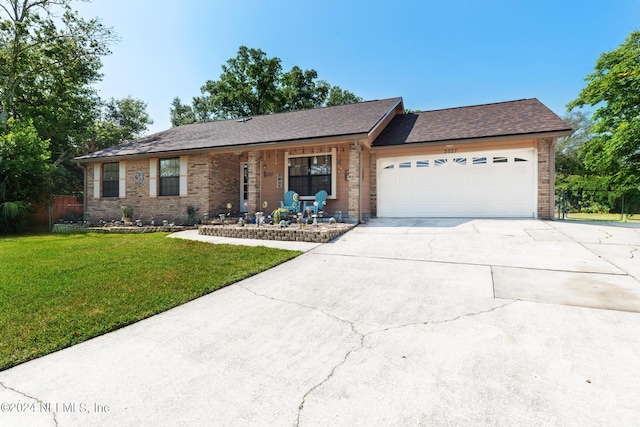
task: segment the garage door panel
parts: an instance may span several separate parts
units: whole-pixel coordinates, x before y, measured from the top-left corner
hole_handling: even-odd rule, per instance
[[[392,158],[379,161],[378,192],[378,216],[410,217],[415,216],[474,217],[532,217],[535,205],[533,150],[508,150],[499,152]],[[393,168],[383,168],[393,164]]]

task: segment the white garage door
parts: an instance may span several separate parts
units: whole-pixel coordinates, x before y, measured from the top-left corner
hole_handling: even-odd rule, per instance
[[[386,158],[377,160],[378,186],[377,213],[380,217],[535,217],[536,197],[535,153],[533,149],[513,150]]]

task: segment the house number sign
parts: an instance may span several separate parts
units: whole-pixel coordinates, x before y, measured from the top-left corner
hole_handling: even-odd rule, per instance
[[[133,175],[133,179],[135,183],[137,186],[141,186],[144,182],[144,173],[140,170],[136,170]]]

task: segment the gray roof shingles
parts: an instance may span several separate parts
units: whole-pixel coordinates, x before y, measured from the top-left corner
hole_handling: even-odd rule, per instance
[[[236,120],[217,121],[180,126],[119,145],[78,157],[74,160],[83,161],[112,157],[149,155],[192,150],[220,148],[266,143],[302,140],[327,137],[367,134],[395,107],[403,101],[400,97],[352,104],[268,115],[256,116],[243,123]]]
[[[439,142],[505,136],[520,136],[524,135],[557,132],[570,134],[572,128],[536,98],[497,103],[429,111],[418,113],[397,115],[373,143],[373,147],[394,146],[415,143]]]

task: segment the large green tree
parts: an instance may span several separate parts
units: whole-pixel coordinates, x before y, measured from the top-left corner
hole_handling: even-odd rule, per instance
[[[41,139],[31,121],[19,121],[9,118],[6,123],[4,132],[0,136],[0,232],[13,231],[22,231],[28,219],[28,208],[31,203],[41,201],[47,194],[51,183],[50,174],[54,167],[49,161],[50,154],[49,147],[49,142]]]
[[[141,100],[129,96],[124,98],[118,99],[111,98],[104,105],[99,119],[95,121],[91,129],[89,129],[88,136],[81,150],[86,153],[113,146],[128,140],[133,140],[145,134],[149,126],[153,121],[148,114],[146,110],[147,104]]]
[[[618,189],[627,188],[631,190],[640,188],[640,31],[635,31],[615,50],[603,53],[596,62],[595,71],[586,77],[587,84],[575,100],[568,104],[569,109],[587,106],[596,107],[593,115],[594,125],[591,131],[593,137],[584,143],[581,158],[588,170],[597,174],[610,176]]]
[[[31,119],[41,139],[50,140],[53,163],[59,164],[81,152],[88,130],[100,116],[100,100],[93,85],[101,79],[101,57],[109,53],[109,45],[113,39],[112,32],[97,20],[84,20],[70,7],[74,0],[0,0],[0,131],[6,128],[8,119],[12,117],[22,120]]]
[[[236,56],[228,60],[222,67],[222,72],[218,80],[208,80],[201,89],[202,96],[194,98],[191,105],[182,104],[179,98],[174,98],[170,112],[172,126],[200,122],[299,110],[362,101],[359,97],[338,87],[332,87],[326,81],[318,79],[317,73],[314,69],[304,70],[296,65],[289,71],[283,72],[280,59],[276,57],[269,58],[264,51],[241,46]]]
[[[347,90],[343,90],[338,86],[333,86],[330,90],[326,104],[328,106],[332,106],[348,104],[362,102],[364,99]]]
[[[294,66],[290,71],[282,74],[281,79],[281,88],[280,92],[281,96],[280,104],[285,111],[292,111],[322,107],[330,90],[330,85],[326,82],[322,80],[317,80],[317,73],[314,69],[308,70],[302,70],[299,66]]]
[[[250,49],[245,46],[241,46],[236,57],[229,59],[226,64],[222,66],[222,73],[217,81],[208,80],[202,88],[204,104],[209,106],[211,116],[206,118],[218,118],[222,119],[258,115],[278,111],[279,91],[278,85],[282,68],[279,57],[268,58],[265,52],[259,49]]]

